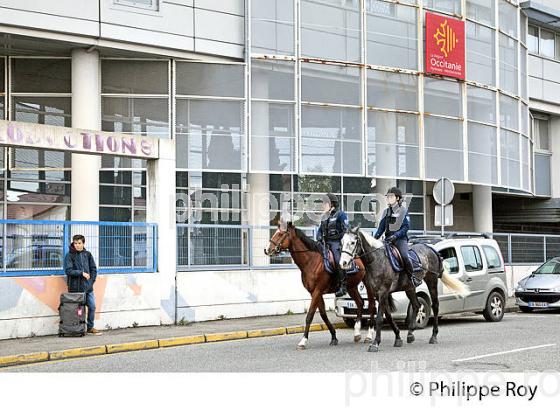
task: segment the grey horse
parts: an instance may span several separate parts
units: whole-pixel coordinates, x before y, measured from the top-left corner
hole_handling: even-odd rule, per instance
[[[364,281],[374,290],[379,304],[376,319],[376,337],[367,350],[371,352],[378,352],[381,339],[381,327],[384,314],[395,335],[394,347],[402,347],[402,342],[399,330],[390,314],[395,311],[394,301],[391,294],[398,291],[404,291],[411,303],[412,311],[408,318],[408,328],[407,343],[412,343],[415,339],[413,332],[416,327],[416,317],[420,306],[414,285],[408,275],[395,273],[385,252],[384,243],[356,227],[347,231],[341,241],[342,254],[339,265],[344,269],[348,269],[352,259],[359,257],[364,263],[366,270]],[[433,321],[433,329],[429,344],[437,344],[439,303],[438,294],[438,279],[442,280],[443,284],[453,291],[457,297],[465,297],[470,293],[467,287],[461,282],[449,275],[449,269],[435,249],[426,244],[417,244],[410,247],[418,254],[423,270],[415,274],[424,280],[429,290],[432,303]],[[369,324],[369,330],[365,342],[371,342],[373,330],[373,318]]]

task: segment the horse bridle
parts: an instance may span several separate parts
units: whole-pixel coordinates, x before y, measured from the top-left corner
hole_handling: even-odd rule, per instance
[[[278,243],[272,240],[272,239],[273,238],[269,239],[269,243],[272,243],[275,247],[272,253],[269,254],[265,252],[268,256],[271,256],[279,254],[283,249],[281,247],[282,242],[284,241],[287,235],[289,235],[289,231],[287,230],[286,229],[281,237],[278,242]],[[311,250],[310,249],[300,250],[295,250],[288,248],[286,249],[290,251],[290,252],[297,253],[307,252],[311,252]]]
[[[375,252],[381,249],[385,249],[382,247],[371,250],[367,252],[363,252],[360,256],[356,251],[359,243],[363,251],[363,246],[361,246],[361,241],[362,241],[360,236],[358,233],[354,233],[356,236],[357,240],[353,250],[352,249],[352,253],[343,249],[342,248],[341,253],[344,253],[348,255],[353,259],[363,258],[365,256]]]

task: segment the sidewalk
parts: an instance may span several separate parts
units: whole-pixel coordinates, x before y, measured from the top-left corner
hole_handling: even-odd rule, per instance
[[[302,333],[306,314],[243,318],[191,323],[183,326],[172,325],[130,328],[102,331],[100,336],[89,335],[75,338],[71,337],[46,336],[30,338],[0,340],[0,367],[51,360],[135,350],[140,350],[189,344],[238,339],[250,337],[260,337],[296,333]],[[317,312],[310,330],[319,331],[327,329]],[[346,327],[342,320],[332,312],[328,312],[329,319],[337,329]],[[513,298],[508,298],[506,312],[517,311]]]

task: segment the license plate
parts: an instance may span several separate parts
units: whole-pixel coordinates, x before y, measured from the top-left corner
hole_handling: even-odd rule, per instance
[[[548,303],[546,302],[528,302],[529,307],[543,308],[547,308],[548,307]]]
[[[357,307],[355,302],[353,301],[345,301],[343,305],[344,307],[352,309],[356,309]],[[368,307],[368,302],[366,301],[364,301],[364,312]]]

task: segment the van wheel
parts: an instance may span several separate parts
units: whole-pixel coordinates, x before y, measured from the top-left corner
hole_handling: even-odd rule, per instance
[[[420,306],[416,319],[416,328],[421,329],[426,327],[429,321],[431,313],[431,307],[428,301],[424,296],[418,295],[418,299]],[[407,322],[408,324],[408,319],[412,313],[412,306],[409,302],[409,305],[407,315]]]
[[[486,303],[486,306],[483,312],[483,315],[486,321],[491,322],[498,322],[502,320],[504,314],[505,308],[505,301],[503,296],[498,292],[495,291],[490,294]]]
[[[519,306],[520,311],[524,313],[529,313],[533,312],[533,308],[528,306]]]
[[[355,320],[351,318],[343,318],[344,323],[350,328],[354,328],[355,322]]]

